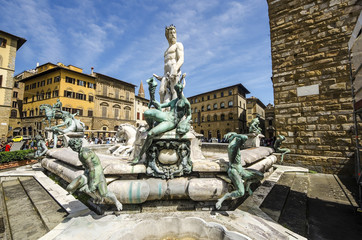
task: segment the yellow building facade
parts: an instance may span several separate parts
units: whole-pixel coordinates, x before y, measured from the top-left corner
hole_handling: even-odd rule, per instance
[[[9,125],[9,117],[11,112],[12,102],[12,95],[13,93],[14,81],[13,77],[14,75],[16,54],[17,50],[27,41],[22,38],[0,30],[0,136],[1,140],[6,140],[6,137],[8,137],[8,132],[11,128]]]
[[[196,95],[188,98],[191,104],[192,118],[192,125],[195,131],[204,135],[205,139],[218,138],[220,141],[227,132],[247,133],[246,116],[246,94],[251,93],[241,84],[235,85]]]
[[[44,124],[48,124],[41,121],[45,118],[44,113],[41,113],[39,107],[43,104],[53,105],[59,98],[62,103],[63,110],[73,113],[78,113],[78,118],[85,123],[87,129],[92,127],[92,119],[94,110],[95,92],[96,84],[95,77],[88,74],[84,74],[80,68],[70,65],[66,66],[60,63],[56,64],[50,63],[43,64],[35,69],[36,74],[21,80],[24,84],[24,94],[22,110],[22,121],[23,135],[30,135],[34,136],[37,132],[44,132]]]
[[[259,116],[259,120],[260,122],[259,127],[262,128],[262,134],[266,135],[265,134],[265,110],[266,106],[257,98],[253,96],[249,98],[247,98],[247,125],[249,126],[252,120],[258,116]]]

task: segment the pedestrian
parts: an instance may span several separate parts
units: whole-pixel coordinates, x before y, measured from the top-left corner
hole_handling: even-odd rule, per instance
[[[5,151],[10,151],[13,144],[11,141],[7,143],[5,147]]]

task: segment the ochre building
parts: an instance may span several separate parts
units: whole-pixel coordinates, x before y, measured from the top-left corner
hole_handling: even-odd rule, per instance
[[[5,140],[8,135],[8,129],[12,130],[9,124],[9,117],[11,113],[11,109],[13,104],[13,95],[14,79],[13,79],[15,67],[16,52],[26,41],[25,39],[11,34],[0,30],[0,136],[1,140]]]
[[[237,84],[232,86],[227,87],[196,95],[188,98],[191,104],[192,118],[192,125],[195,131],[204,135],[205,139],[218,138],[220,141],[226,133],[233,131],[239,133],[247,133],[246,114],[246,94],[251,93],[241,84]]]

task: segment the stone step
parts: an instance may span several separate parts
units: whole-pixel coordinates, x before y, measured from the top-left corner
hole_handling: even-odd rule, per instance
[[[302,173],[296,173],[288,196],[281,214],[279,219],[279,223],[284,226],[293,231],[301,235],[306,237],[307,233],[307,193],[309,185],[309,178],[308,174]]]
[[[20,177],[19,180],[24,189],[38,213],[43,222],[49,230],[53,229],[57,225],[66,217],[67,213],[62,207],[57,204],[54,200],[38,182],[32,177]]]
[[[46,226],[44,225],[37,212],[34,208],[31,202],[19,181],[16,177],[12,180],[2,182],[2,186],[4,197],[5,202],[5,206],[9,222],[11,234],[13,240],[21,239],[37,239],[44,235],[48,231]]]
[[[264,200],[260,207],[260,209],[270,216],[274,221],[278,222],[280,216],[283,209],[288,196],[295,177],[295,173],[284,173],[280,178],[278,182],[277,182]]]

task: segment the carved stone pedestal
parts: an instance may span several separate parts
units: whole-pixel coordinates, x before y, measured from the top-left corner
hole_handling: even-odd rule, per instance
[[[191,133],[181,136],[177,134],[175,130],[164,133],[154,139],[146,154],[146,165],[147,169],[146,171],[148,175],[165,179],[171,179],[176,176],[182,176],[191,173],[192,169],[191,150],[191,140],[196,137]]]
[[[244,147],[244,148],[259,147],[260,147],[260,139],[265,137],[264,135],[260,134],[252,133],[248,133],[250,134],[245,134],[248,136],[248,140],[245,142]]]

